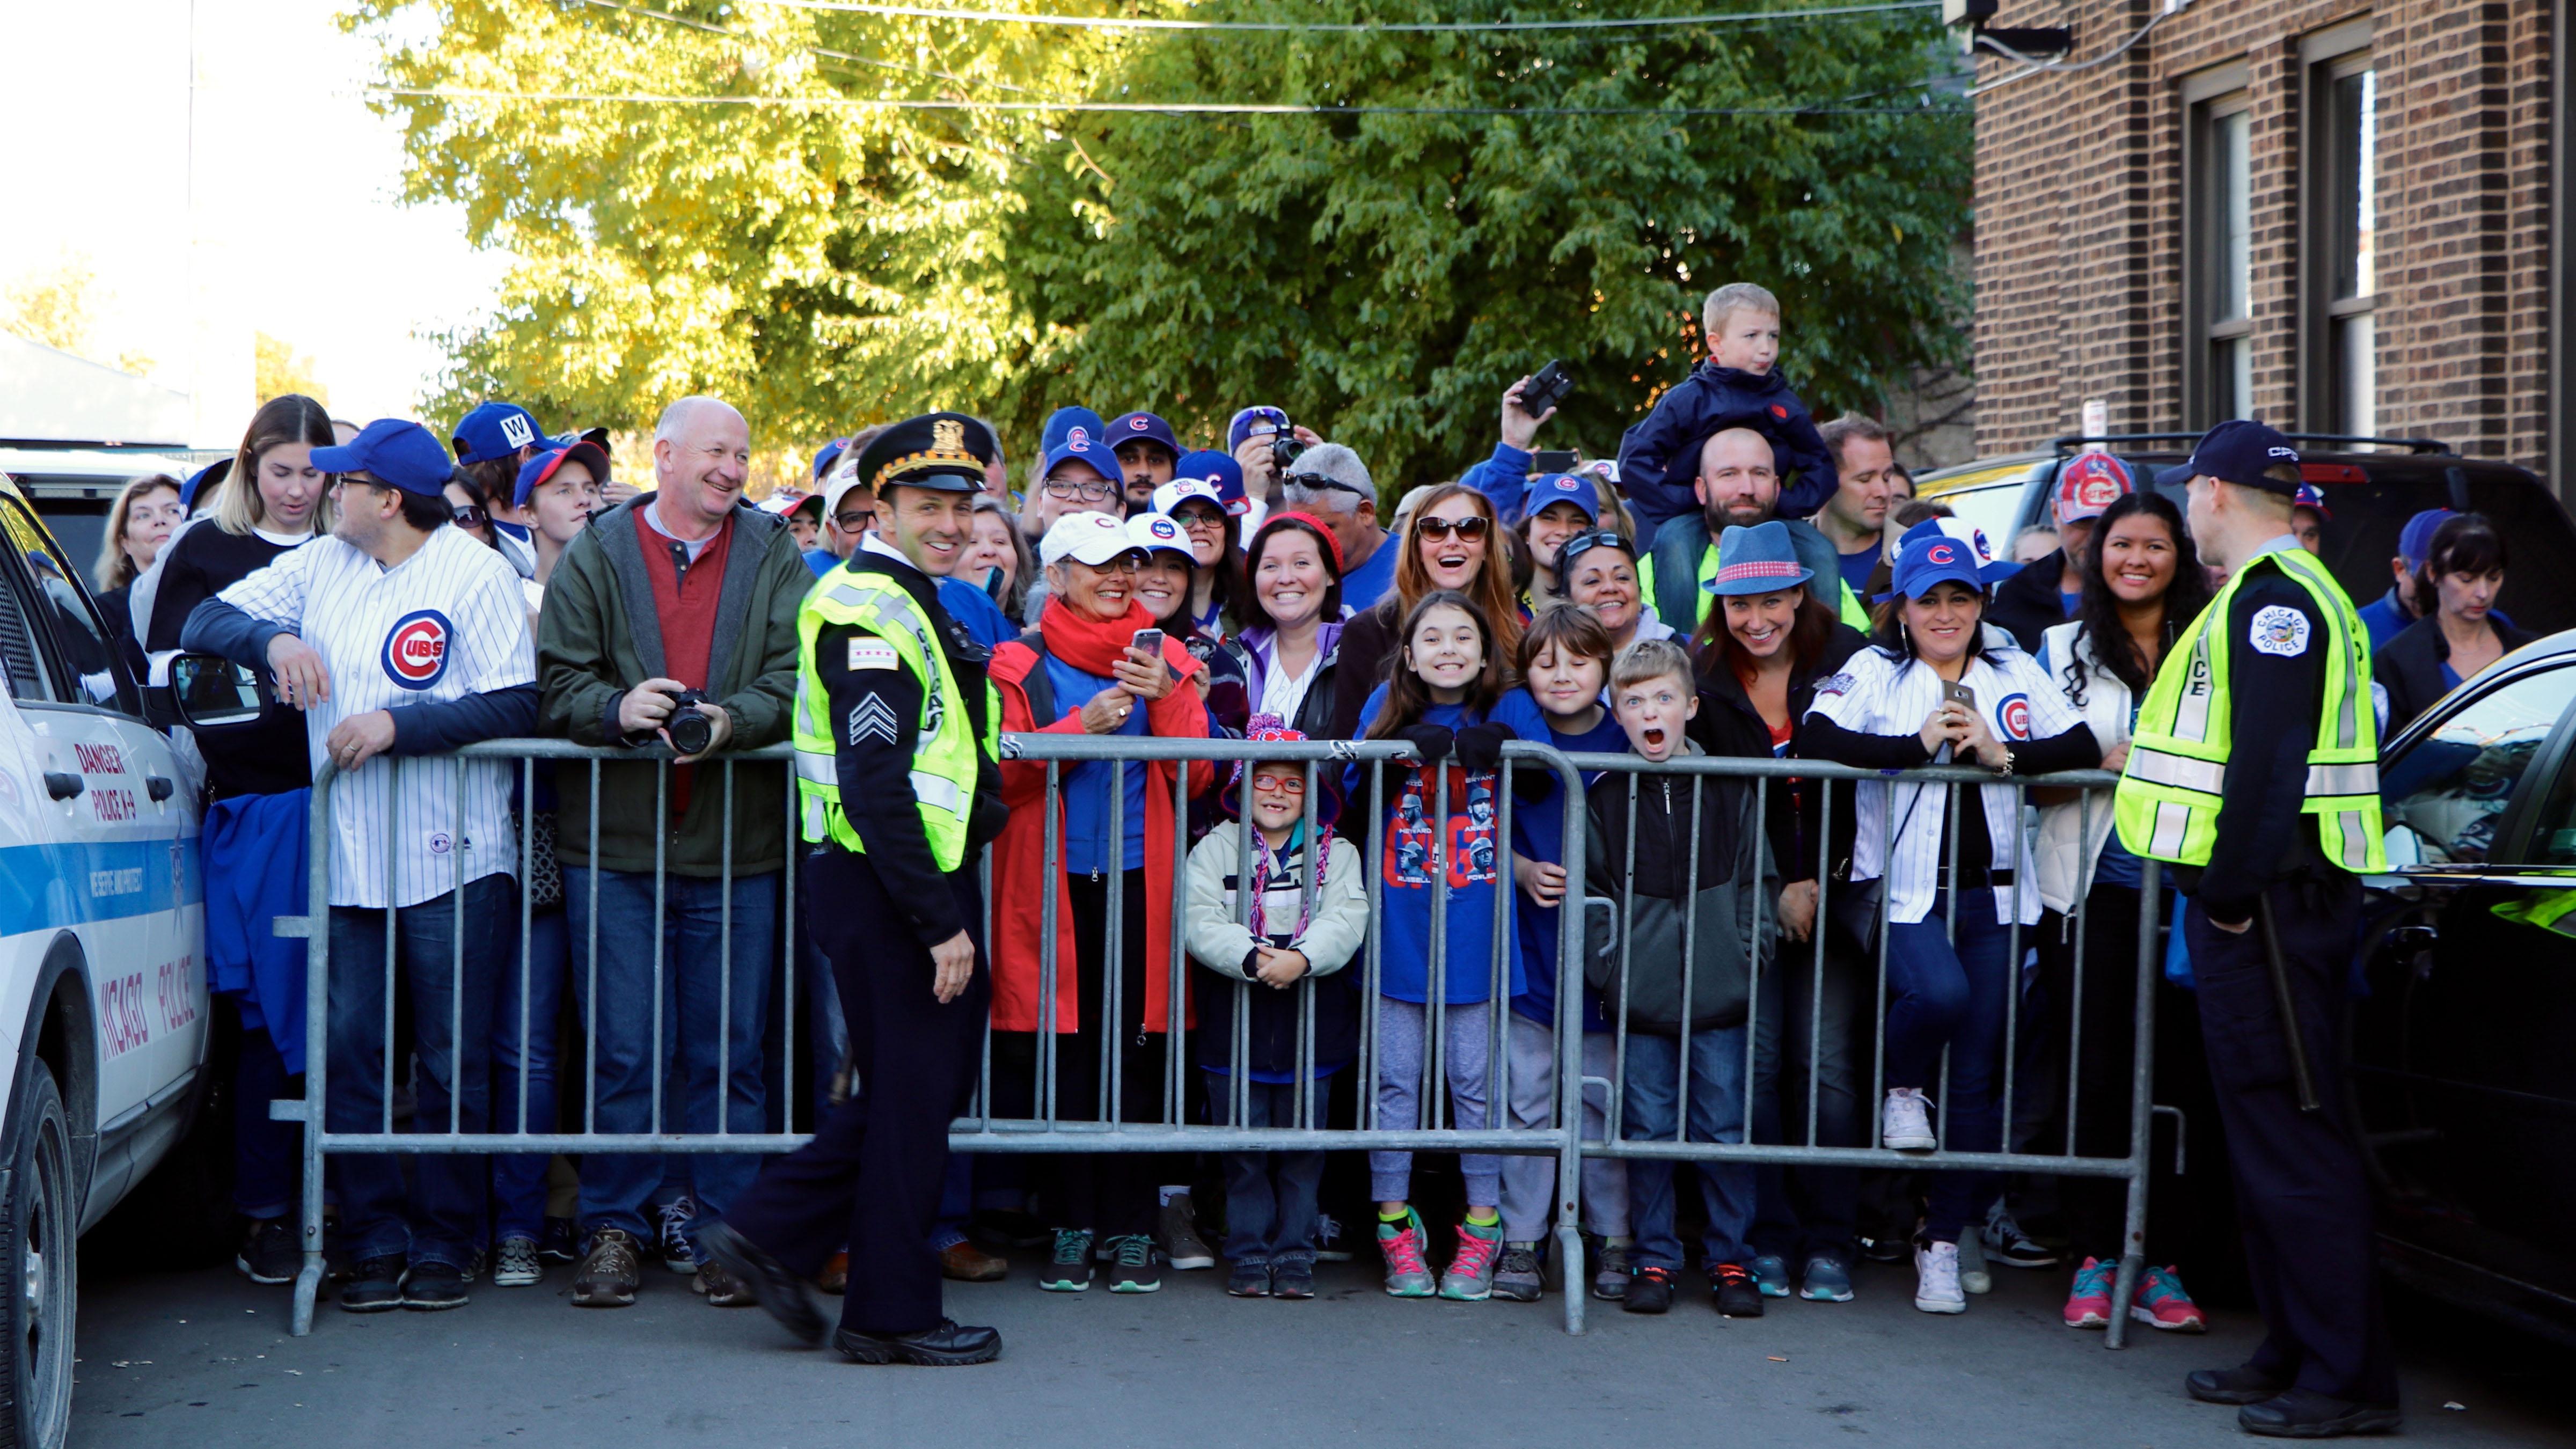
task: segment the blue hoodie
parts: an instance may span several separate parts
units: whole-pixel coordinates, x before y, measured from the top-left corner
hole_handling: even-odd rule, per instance
[[[1509,845],[1499,838],[1499,774],[1467,771],[1452,758],[1447,764],[1450,812],[1445,827],[1448,899],[1444,1001],[1467,1005],[1492,999],[1492,957],[1498,905],[1509,906]],[[1418,1004],[1428,1001],[1434,832],[1428,817],[1436,802],[1436,781],[1422,768],[1385,766],[1386,795],[1375,806],[1382,817],[1380,994]],[[1488,716],[1478,717],[1464,705],[1434,705],[1420,721],[1457,730],[1491,719],[1524,740],[1549,740],[1544,718],[1524,690],[1505,692]],[[1525,992],[1525,974],[1515,930],[1506,916],[1503,939],[1508,966],[1502,997],[1507,1000]],[[1359,735],[1364,738],[1386,702],[1387,685],[1379,684],[1362,707]],[[1367,766],[1354,764],[1345,773],[1345,795],[1351,796],[1366,782]],[[1365,846],[1364,822],[1352,822],[1353,839]]]
[[[1693,489],[1700,447],[1713,435],[1734,427],[1750,427],[1771,441],[1783,486],[1775,511],[1782,518],[1805,518],[1834,496],[1840,486],[1836,467],[1805,405],[1789,388],[1777,368],[1758,375],[1704,361],[1680,384],[1663,394],[1647,418],[1625,431],[1619,453],[1620,485],[1639,520],[1639,546],[1647,547],[1655,529],[1667,519],[1700,511]]]

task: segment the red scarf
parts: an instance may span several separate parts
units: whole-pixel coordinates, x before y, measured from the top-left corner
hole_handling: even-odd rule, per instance
[[[1102,622],[1076,614],[1058,597],[1050,596],[1042,611],[1039,628],[1049,653],[1089,675],[1113,679],[1113,663],[1124,656],[1138,631],[1154,627],[1154,621],[1146,607],[1132,599],[1123,616]]]

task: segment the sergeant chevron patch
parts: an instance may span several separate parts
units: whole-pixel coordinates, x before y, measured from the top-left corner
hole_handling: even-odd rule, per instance
[[[876,692],[871,691],[851,711],[848,718],[847,742],[855,745],[874,737],[890,747],[897,743],[898,727],[894,712]]]

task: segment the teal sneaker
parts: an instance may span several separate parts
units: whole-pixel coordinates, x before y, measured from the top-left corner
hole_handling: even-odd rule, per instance
[[[1482,1301],[1491,1296],[1502,1248],[1500,1221],[1486,1227],[1464,1222],[1459,1225],[1457,1250],[1440,1283],[1439,1297],[1452,1301]]]
[[[1436,1283],[1425,1262],[1426,1232],[1418,1214],[1408,1208],[1402,1226],[1381,1220],[1377,1228],[1377,1240],[1386,1265],[1385,1289],[1389,1295],[1406,1298],[1430,1297],[1436,1290]]]
[[[1761,1297],[1785,1298],[1791,1295],[1791,1280],[1785,1260],[1780,1255],[1764,1254],[1752,1259],[1746,1266]]]
[[[1090,1286],[1093,1274],[1093,1234],[1086,1230],[1058,1229],[1054,1231],[1054,1247],[1049,1264],[1039,1273],[1038,1286],[1041,1290],[1059,1292],[1084,1292]]]
[[[1836,1258],[1827,1254],[1819,1254],[1810,1258],[1806,1265],[1800,1296],[1808,1301],[1831,1302],[1849,1302],[1855,1297],[1848,1268]]]
[[[2169,1267],[2149,1266],[2140,1276],[2129,1311],[2132,1318],[2159,1330],[2193,1333],[2205,1332],[2207,1328],[2205,1317],[2184,1289],[2175,1271]]]

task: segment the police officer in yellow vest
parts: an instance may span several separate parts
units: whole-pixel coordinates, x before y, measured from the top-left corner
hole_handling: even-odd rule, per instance
[[[987,655],[939,604],[937,589],[971,539],[974,500],[993,449],[984,425],[962,414],[936,413],[889,426],[858,459],[858,477],[878,495],[876,529],[808,593],[799,619],[800,673],[793,728],[802,830],[809,849],[802,889],[814,936],[831,961],[858,1074],[858,1090],[799,1152],[774,1162],[703,1240],[777,1319],[808,1344],[821,1341],[825,1326],[805,1286],[846,1243],[851,1261],[835,1347],[859,1363],[967,1364],[995,1359],[1001,1342],[991,1327],[962,1327],[943,1316],[940,1266],[929,1245],[947,1158],[947,1126],[968,1100],[990,997],[977,860],[1003,821],[997,762],[999,712],[986,677]]]
[[[2190,1373],[2186,1390],[2200,1400],[2240,1405],[2239,1425],[2254,1434],[2319,1438],[2382,1430],[2398,1423],[2396,1370],[2375,1281],[2371,1199],[2358,1141],[2344,1108],[2337,1025],[2358,935],[2362,872],[2384,870],[2367,636],[2345,592],[2292,534],[2292,503],[2300,481],[2296,450],[2272,427],[2242,420],[2222,423],[2199,440],[2189,463],[2189,525],[2202,558],[2231,571],[2227,585],[2166,653],[2141,708],[2114,811],[2122,842],[2134,853],[2172,863],[2193,904],[2183,916],[2209,1061],[2237,1187],[2250,1275],[2268,1336],[2244,1366]],[[2292,1006],[2286,1024],[2279,1004],[2282,979]]]

